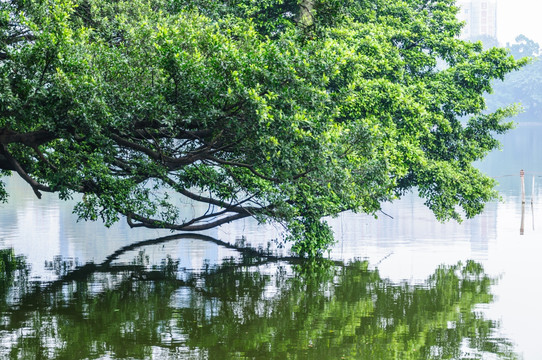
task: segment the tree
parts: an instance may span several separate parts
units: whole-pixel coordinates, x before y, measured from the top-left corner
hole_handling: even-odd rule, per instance
[[[522,34],[517,36],[514,44],[507,43],[507,48],[509,48],[512,55],[517,58],[538,56],[540,52],[540,48],[538,43]]]
[[[514,44],[507,44],[507,47],[510,51],[511,55],[518,59],[529,58],[533,61],[518,71],[508,75],[505,82],[497,82],[494,84],[495,94],[487,97],[488,108],[494,108],[511,103],[520,103],[525,111],[517,120],[525,119],[529,121],[536,121],[542,114],[542,63],[539,55],[540,51],[539,44],[523,35],[518,35]]]
[[[415,187],[439,219],[461,219],[460,208],[468,218],[481,212],[485,203],[496,197],[493,181],[471,166],[499,144],[492,135],[508,130],[511,125],[500,120],[515,113],[512,107],[484,115],[484,93],[491,91],[490,81],[520,67],[526,61],[516,61],[503,49],[482,50],[481,45],[457,40],[461,26],[455,17],[457,10],[452,0],[351,0],[315,1],[279,0],[253,1],[79,0],[8,0],[0,2],[0,167],[5,174],[14,171],[28,183],[39,198],[42,192],[57,192],[62,199],[77,193],[85,194],[74,210],[84,219],[103,219],[108,226],[124,215],[129,225],[199,231],[251,215],[260,221],[283,222],[298,254],[317,255],[334,240],[323,217],[349,210],[376,214],[382,202],[394,200]],[[205,205],[205,209],[195,216],[182,213],[181,197]],[[0,190],[3,201],[8,196]]]

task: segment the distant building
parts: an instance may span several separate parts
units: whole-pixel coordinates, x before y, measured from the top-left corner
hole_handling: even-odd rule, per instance
[[[488,37],[496,38],[497,34],[497,5],[496,0],[460,0],[456,3],[460,8],[458,16],[459,19],[466,22],[461,35],[461,39],[477,39],[490,36]]]

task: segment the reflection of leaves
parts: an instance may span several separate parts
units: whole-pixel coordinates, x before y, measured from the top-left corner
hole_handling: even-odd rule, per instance
[[[25,262],[23,256],[16,256],[13,249],[9,248],[10,249],[0,249],[0,281],[7,280],[11,280],[15,275],[17,271],[25,269]]]
[[[493,337],[498,324],[475,312],[476,305],[492,302],[490,288],[492,281],[479,264],[473,262],[437,268],[423,285],[397,284],[380,277],[378,271],[368,269],[367,262],[358,261],[345,266],[322,260],[294,265],[283,261],[256,266],[228,261],[219,267],[203,271],[187,281],[177,280],[178,262],[168,257],[158,266],[148,270],[140,268],[136,277],[133,271],[96,273],[87,281],[69,281],[53,291],[35,292],[39,299],[20,308],[11,309],[11,320],[0,329],[6,333],[19,334],[21,327],[33,329],[35,336],[17,336],[11,350],[15,357],[32,357],[40,353],[57,359],[101,357],[107,354],[114,358],[149,358],[158,351],[164,357],[246,358],[255,359],[313,358],[324,359],[455,359],[469,356],[475,358],[491,353],[502,359],[514,358],[510,345],[506,340]]]
[[[460,358],[464,350],[463,343],[466,339],[475,352],[490,352],[502,355],[509,352],[509,344],[491,337],[497,324],[483,318],[473,310],[476,304],[490,302],[489,286],[491,282],[478,264],[470,262],[465,265],[439,268],[423,286],[395,285],[379,277],[377,272],[367,270],[366,262],[358,262],[342,268],[334,268],[333,281],[323,282],[317,287],[308,286],[300,277],[289,278],[277,297],[269,299],[261,297],[258,302],[247,304],[239,298],[233,302],[222,302],[216,314],[210,319],[201,318],[193,328],[196,336],[189,337],[190,346],[207,348],[215,356],[226,353],[242,353],[251,358],[268,358],[305,357],[307,350],[314,354],[314,358],[364,358],[369,359],[406,358]],[[179,321],[180,327],[185,328],[184,318],[194,321],[197,317],[187,316],[197,310],[188,307]],[[232,314],[244,314],[236,321],[232,321]]]
[[[14,249],[10,248],[9,249],[0,249],[0,312],[5,305],[7,301],[8,294],[13,291],[14,283],[17,282],[21,284],[26,283],[29,270],[28,266],[26,264],[24,257],[15,255]],[[11,298],[19,298],[21,294],[16,295],[12,293]]]
[[[54,272],[58,276],[64,276],[71,272],[80,266],[78,259],[66,258],[61,257],[63,256],[58,255],[53,258],[53,261],[48,262],[47,260],[45,263],[45,269]]]

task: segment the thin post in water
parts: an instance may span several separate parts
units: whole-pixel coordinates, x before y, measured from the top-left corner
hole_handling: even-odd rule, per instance
[[[525,195],[524,170],[522,170],[524,169],[520,170],[521,190],[522,201],[521,206],[521,220],[520,231],[520,235],[524,235],[524,228],[525,208]]]
[[[525,173],[524,170],[520,170],[521,189],[522,204],[525,204],[525,186],[524,177]]]
[[[532,184],[531,203],[532,221],[532,226],[533,230],[535,229],[535,225],[534,206],[534,199],[535,189],[534,191],[535,185],[535,175],[534,174],[532,180]]]

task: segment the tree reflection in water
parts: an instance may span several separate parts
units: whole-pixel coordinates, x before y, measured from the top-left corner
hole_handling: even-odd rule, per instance
[[[499,325],[476,310],[478,305],[492,302],[490,287],[493,282],[479,264],[472,262],[439,268],[421,285],[397,284],[383,278],[363,260],[344,265],[323,260],[300,263],[275,259],[247,257],[187,275],[179,267],[178,261],[166,258],[160,266],[149,266],[143,253],[131,265],[102,267],[91,264],[74,271],[67,271],[57,282],[35,285],[26,280],[22,266],[14,267],[0,278],[0,358],[67,359],[99,358],[138,359],[153,358],[208,359],[469,359],[484,358],[515,359],[512,346],[506,339],[496,337]]]

